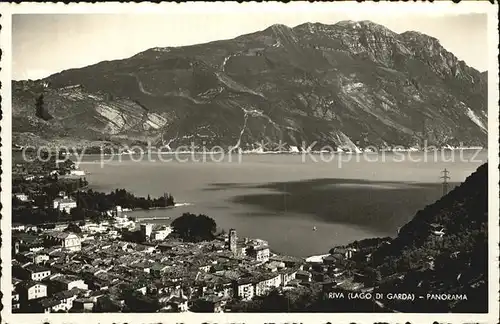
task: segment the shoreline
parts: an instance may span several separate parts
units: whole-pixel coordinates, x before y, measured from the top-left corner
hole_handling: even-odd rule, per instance
[[[314,255],[307,257],[304,258],[306,262],[313,263],[322,263],[324,258],[330,255],[329,252],[328,254]]]
[[[122,214],[126,213],[130,213],[132,214],[138,212],[145,212],[159,210],[168,210],[177,208],[182,207],[191,206],[194,204],[190,203],[176,203],[172,206],[160,207],[153,207],[148,209],[136,208],[129,210],[122,210]],[[169,216],[155,216],[154,219],[150,219],[150,217],[144,217],[138,218],[131,215],[135,220],[137,222],[152,220],[170,220],[173,218]],[[124,216],[128,216],[130,215],[126,215]]]
[[[122,213],[125,212],[147,211],[160,210],[169,209],[173,209],[177,207],[191,206],[194,204],[190,203],[176,203],[173,205],[162,207],[152,207],[147,209],[139,208],[125,209],[124,211],[122,208]]]
[[[444,147],[432,149],[405,148],[399,149],[380,149],[376,151],[370,150],[354,150],[356,151],[343,150],[331,151],[327,150],[313,151],[265,151],[249,150],[221,152],[205,151],[179,151],[181,152],[169,151],[165,152],[159,151],[150,151],[149,154],[168,155],[182,154],[183,155],[189,154],[210,155],[225,154],[232,155],[232,153],[246,155],[267,155],[271,154],[290,155],[313,154],[333,154],[340,155],[344,154],[353,155],[359,155],[368,153],[370,154],[403,153],[426,153],[440,151],[447,151],[451,152],[455,151],[488,150],[488,148],[471,146],[473,147]],[[141,154],[141,152],[105,153],[100,153],[80,154],[74,151],[74,153],[67,154],[71,156],[129,156]]]

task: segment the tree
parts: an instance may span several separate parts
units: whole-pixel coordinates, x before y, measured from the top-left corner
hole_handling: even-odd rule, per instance
[[[44,97],[43,93],[38,97],[37,98],[35,104],[35,115],[40,118],[47,121],[53,118],[48,112],[45,106]]]
[[[23,205],[23,203],[20,199],[15,196],[13,196],[12,199],[12,206],[15,207]]]
[[[104,296],[100,298],[99,298],[95,304],[93,311],[95,312],[104,313],[113,312],[117,312],[121,311],[121,307],[115,302],[108,297],[110,296]]]
[[[158,299],[148,296],[142,295],[139,291],[128,289],[123,292],[123,298],[127,307],[129,311],[133,312],[137,312],[150,313],[158,311],[161,307],[159,303]]]
[[[46,207],[48,203],[47,198],[45,195],[36,195],[34,199],[34,205],[42,209]]]
[[[262,299],[262,312],[290,312],[290,302],[288,298],[276,290],[272,290],[271,292]]]
[[[174,206],[175,204],[174,199],[172,195],[167,193],[164,193],[164,197],[166,201],[166,206]]]
[[[78,187],[81,188],[85,187],[89,184],[88,183],[85,177],[83,178],[79,178],[78,181]]]
[[[184,213],[182,216],[174,220],[171,225],[175,234],[179,235],[179,237],[186,241],[195,242],[210,240],[214,238],[217,227],[216,222],[211,218],[205,215],[201,214],[197,216],[194,214],[188,213]]]
[[[70,212],[71,216],[71,219],[74,221],[83,221],[85,218],[85,212],[82,208],[78,207],[74,208],[72,208]]]

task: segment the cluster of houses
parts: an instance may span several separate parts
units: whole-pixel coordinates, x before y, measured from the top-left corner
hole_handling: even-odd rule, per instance
[[[35,181],[40,182],[47,178],[55,178],[53,177],[81,180],[86,174],[84,170],[79,169],[78,165],[68,160],[63,161],[65,162],[56,161],[41,163],[16,163],[13,167],[12,174],[28,183]],[[65,192],[61,192],[58,197],[51,202],[51,207],[60,211],[65,211],[69,213],[71,209],[76,207],[76,201],[70,197],[67,196]],[[33,198],[41,194],[39,191],[25,188],[22,192],[14,192],[12,197],[23,203],[33,202]]]
[[[60,211],[64,211],[69,214],[73,208],[77,208],[77,201],[70,197],[63,191],[61,191],[56,198],[52,200],[51,205],[52,208]],[[25,193],[14,193],[13,196],[21,202],[25,203],[34,201]]]
[[[258,239],[238,238],[235,230],[222,234],[212,241],[189,243],[168,237],[172,230],[168,227],[149,224],[139,224],[140,231],[145,239],[143,244],[122,241],[119,231],[131,221],[119,215],[114,220],[103,224],[87,224],[80,227],[82,232],[77,234],[57,228],[49,230],[40,229],[35,233],[32,228],[19,228],[13,233],[12,304],[13,311],[24,312],[71,312],[120,311],[127,307],[133,311],[134,304],[127,304],[127,293],[134,292],[135,297],[155,302],[159,312],[205,311],[219,312],[228,310],[233,300],[249,301],[258,296],[264,296],[274,289],[289,290],[315,282],[332,282],[331,278],[341,280],[343,273],[334,265],[339,257],[349,257],[348,252],[327,258],[320,264],[307,263],[304,259],[270,253],[268,242]]]
[[[307,262],[301,258],[279,255],[271,252],[268,242],[260,239],[238,238],[236,230],[231,229],[228,234],[222,234],[211,241],[188,243],[171,237],[172,229],[168,226],[137,222],[123,214],[124,210],[117,206],[115,210],[108,212],[109,218],[102,222],[80,224],[78,233],[71,232],[67,224],[56,224],[50,228],[43,226],[12,224],[12,308],[14,312],[100,312],[139,311],[133,307],[148,305],[158,312],[176,312],[193,311],[216,312],[228,311],[234,301],[250,301],[275,289],[283,291],[318,283],[331,284],[335,281],[342,282],[344,274],[337,266],[338,259],[350,258],[350,252],[333,254],[318,264]],[[52,208],[69,213],[78,203],[62,191],[51,203]],[[142,243],[132,242],[126,234],[137,229]],[[30,197],[23,193],[14,193],[15,197],[24,203],[30,201]],[[70,167],[68,175],[82,176],[82,171]]]
[[[55,198],[52,203],[52,207],[53,209],[57,209],[62,212],[63,211],[64,211],[69,214],[72,211],[70,210],[77,207],[77,203],[74,199],[69,197],[64,193],[60,193],[58,197]]]
[[[54,160],[52,161],[47,161],[44,163],[17,163],[13,165],[13,174],[21,175],[25,181],[33,181],[37,179],[42,179],[47,176],[55,176],[67,178],[77,178],[84,177],[86,174],[84,170],[79,169],[78,165],[68,160],[62,160],[58,161]]]

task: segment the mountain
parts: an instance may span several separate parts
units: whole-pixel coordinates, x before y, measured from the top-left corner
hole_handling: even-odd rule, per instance
[[[425,141],[435,146],[487,145],[487,76],[468,66],[442,47],[437,39],[415,32],[395,33],[380,25],[367,21],[343,21],[333,25],[307,23],[292,28],[282,25],[274,25],[264,30],[232,39],[184,47],[153,48],[126,59],[102,62],[87,67],[63,71],[41,80],[13,81],[13,143],[20,145],[68,140],[75,143],[96,140],[116,142],[147,141],[176,147],[192,143],[255,150],[264,141],[269,151],[281,141],[293,146],[316,144],[313,149],[326,145],[353,150],[371,145],[382,148],[400,145],[407,147],[419,145]]]
[[[377,291],[414,293],[423,295],[432,294],[438,295],[445,294],[467,294],[467,300],[417,300],[413,303],[393,301],[388,302],[389,308],[403,311],[446,312],[487,312],[488,294],[488,163],[481,166],[460,185],[439,200],[418,212],[411,221],[401,228],[396,238],[388,241],[371,239],[365,241],[366,245],[357,256],[357,268],[362,269],[372,268],[381,276]]]

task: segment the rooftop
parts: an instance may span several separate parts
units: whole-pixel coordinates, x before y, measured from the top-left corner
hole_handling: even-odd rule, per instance
[[[61,301],[55,298],[46,297],[39,300],[38,301],[39,304],[44,308],[54,307],[55,306],[60,304],[61,302]]]
[[[214,295],[209,295],[201,298],[201,300],[212,303],[216,303],[222,301],[223,299],[224,298]]]
[[[70,198],[56,198],[55,197],[54,202],[61,203],[75,203],[76,201]]]
[[[36,264],[31,264],[27,266],[24,268],[28,271],[33,272],[41,272],[50,271],[50,269]]]
[[[70,283],[77,280],[82,280],[82,279],[76,276],[59,276],[55,278],[53,278],[53,281],[55,281],[63,283]]]
[[[43,283],[35,281],[29,280],[28,281],[24,281],[18,284],[18,286],[23,288],[28,289],[32,287],[37,285],[41,285],[47,287],[47,285]]]
[[[50,232],[46,234],[54,238],[61,239],[65,239],[69,237],[78,237],[80,236],[72,232],[66,232],[62,231],[64,232]]]

